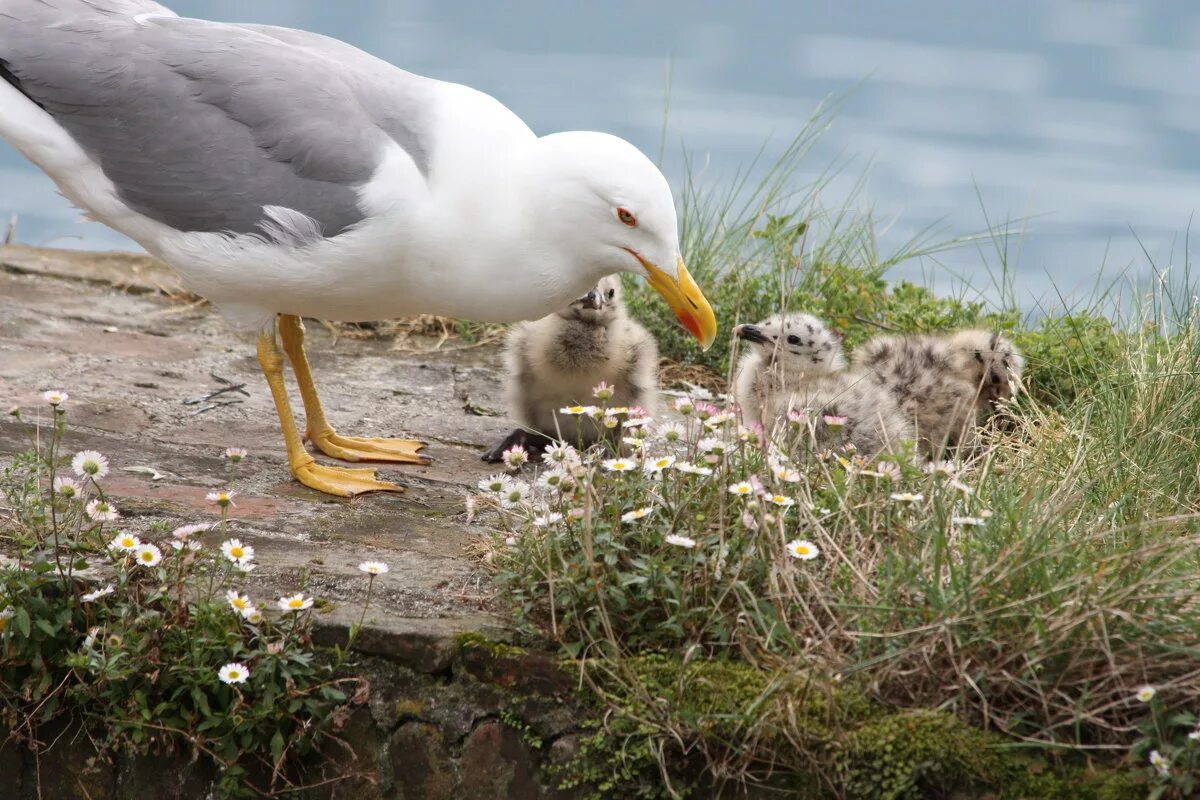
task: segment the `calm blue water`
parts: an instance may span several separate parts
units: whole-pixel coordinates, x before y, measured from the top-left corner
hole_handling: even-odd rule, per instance
[[[716,2],[490,3],[279,0],[168,3],[180,14],[301,27],[339,37],[414,72],[471,85],[497,96],[539,132],[595,128],[622,135],[655,157],[659,152],[668,61],[674,63],[665,168],[674,186],[680,184],[683,146],[704,166],[703,183],[719,188],[767,142],[767,158],[779,151],[826,95],[851,91],[831,130],[811,154],[803,178],[811,179],[839,159],[851,162],[826,193],[826,203],[837,206],[864,172],[868,180],[856,203],[871,207],[886,226],[880,245],[885,251],[932,224],[947,237],[982,229],[986,219],[1030,218],[1020,238],[1009,242],[1024,306],[1055,305],[1056,293],[1077,294],[1093,286],[1103,264],[1107,276],[1147,274],[1143,246],[1160,267],[1182,268],[1186,229],[1200,202],[1200,5],[1188,0],[1145,2],[911,0],[907,2]],[[83,248],[130,248],[130,242],[97,224],[82,223],[46,178],[0,142],[0,223],[17,213],[21,242]],[[949,292],[960,275],[985,290],[995,251],[988,247],[961,249],[902,269]]]

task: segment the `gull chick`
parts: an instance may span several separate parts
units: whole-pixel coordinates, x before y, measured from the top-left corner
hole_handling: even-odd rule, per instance
[[[890,395],[861,371],[847,369],[840,341],[819,319],[807,314],[794,313],[773,316],[757,324],[737,326],[734,333],[748,345],[740,363],[734,385],[734,396],[746,425],[760,424],[768,433],[791,411],[804,411],[813,419],[818,440],[822,444],[844,441],[853,444],[861,454],[870,455],[898,445],[901,440],[914,438],[914,429]],[[836,430],[825,422],[826,417],[843,417],[844,421],[835,422]]]
[[[980,447],[979,434],[981,426],[1002,403],[1012,398],[1025,362],[1013,344],[998,334],[980,330],[964,330],[951,335],[917,335],[880,337],[864,344],[855,352],[853,360],[856,368],[869,372],[875,382],[891,396],[907,417],[915,422],[919,440],[930,457],[938,457],[946,450],[959,450],[967,454]]]
[[[581,404],[592,398],[593,388],[602,382],[612,387],[611,406],[639,407],[652,416],[657,406],[657,344],[645,327],[628,316],[624,306],[619,275],[610,275],[564,309],[535,321],[516,324],[509,333],[505,356],[508,400],[511,415],[521,426],[483,455],[485,461],[498,462],[504,450],[519,444],[534,453],[556,439],[583,446],[598,442],[607,429],[589,415],[558,415],[559,408]]]

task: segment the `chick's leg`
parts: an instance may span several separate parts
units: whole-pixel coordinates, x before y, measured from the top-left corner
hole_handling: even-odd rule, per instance
[[[425,443],[413,440],[340,436],[328,423],[315,387],[304,347],[304,327],[300,318],[292,315],[279,315],[279,328],[283,347],[293,368],[300,391],[306,415],[307,438],[326,455],[345,461],[379,461],[426,464],[431,462],[418,452],[425,447]]]
[[[303,485],[328,494],[347,497],[370,491],[402,491],[402,487],[376,479],[374,469],[352,469],[331,467],[318,464],[305,450],[291,410],[283,375],[283,354],[276,343],[273,331],[263,331],[258,339],[258,358],[273,397],[285,440],[290,471]]]

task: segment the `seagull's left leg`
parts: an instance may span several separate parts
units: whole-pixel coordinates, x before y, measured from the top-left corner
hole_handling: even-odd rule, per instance
[[[381,461],[424,464],[430,463],[429,459],[418,453],[426,444],[413,440],[348,437],[337,434],[327,421],[313,381],[307,357],[304,350],[304,326],[299,316],[280,314],[279,319],[280,337],[285,351],[292,366],[302,398],[306,418],[307,438],[327,456],[347,461]]]

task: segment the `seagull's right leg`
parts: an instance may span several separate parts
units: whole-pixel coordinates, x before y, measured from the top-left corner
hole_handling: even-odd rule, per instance
[[[291,410],[283,375],[284,357],[275,340],[273,327],[260,333],[258,344],[258,358],[273,397],[285,440],[290,471],[304,485],[328,494],[347,497],[370,491],[403,491],[402,487],[376,479],[374,469],[353,469],[330,467],[316,463],[313,457],[305,450]]]

